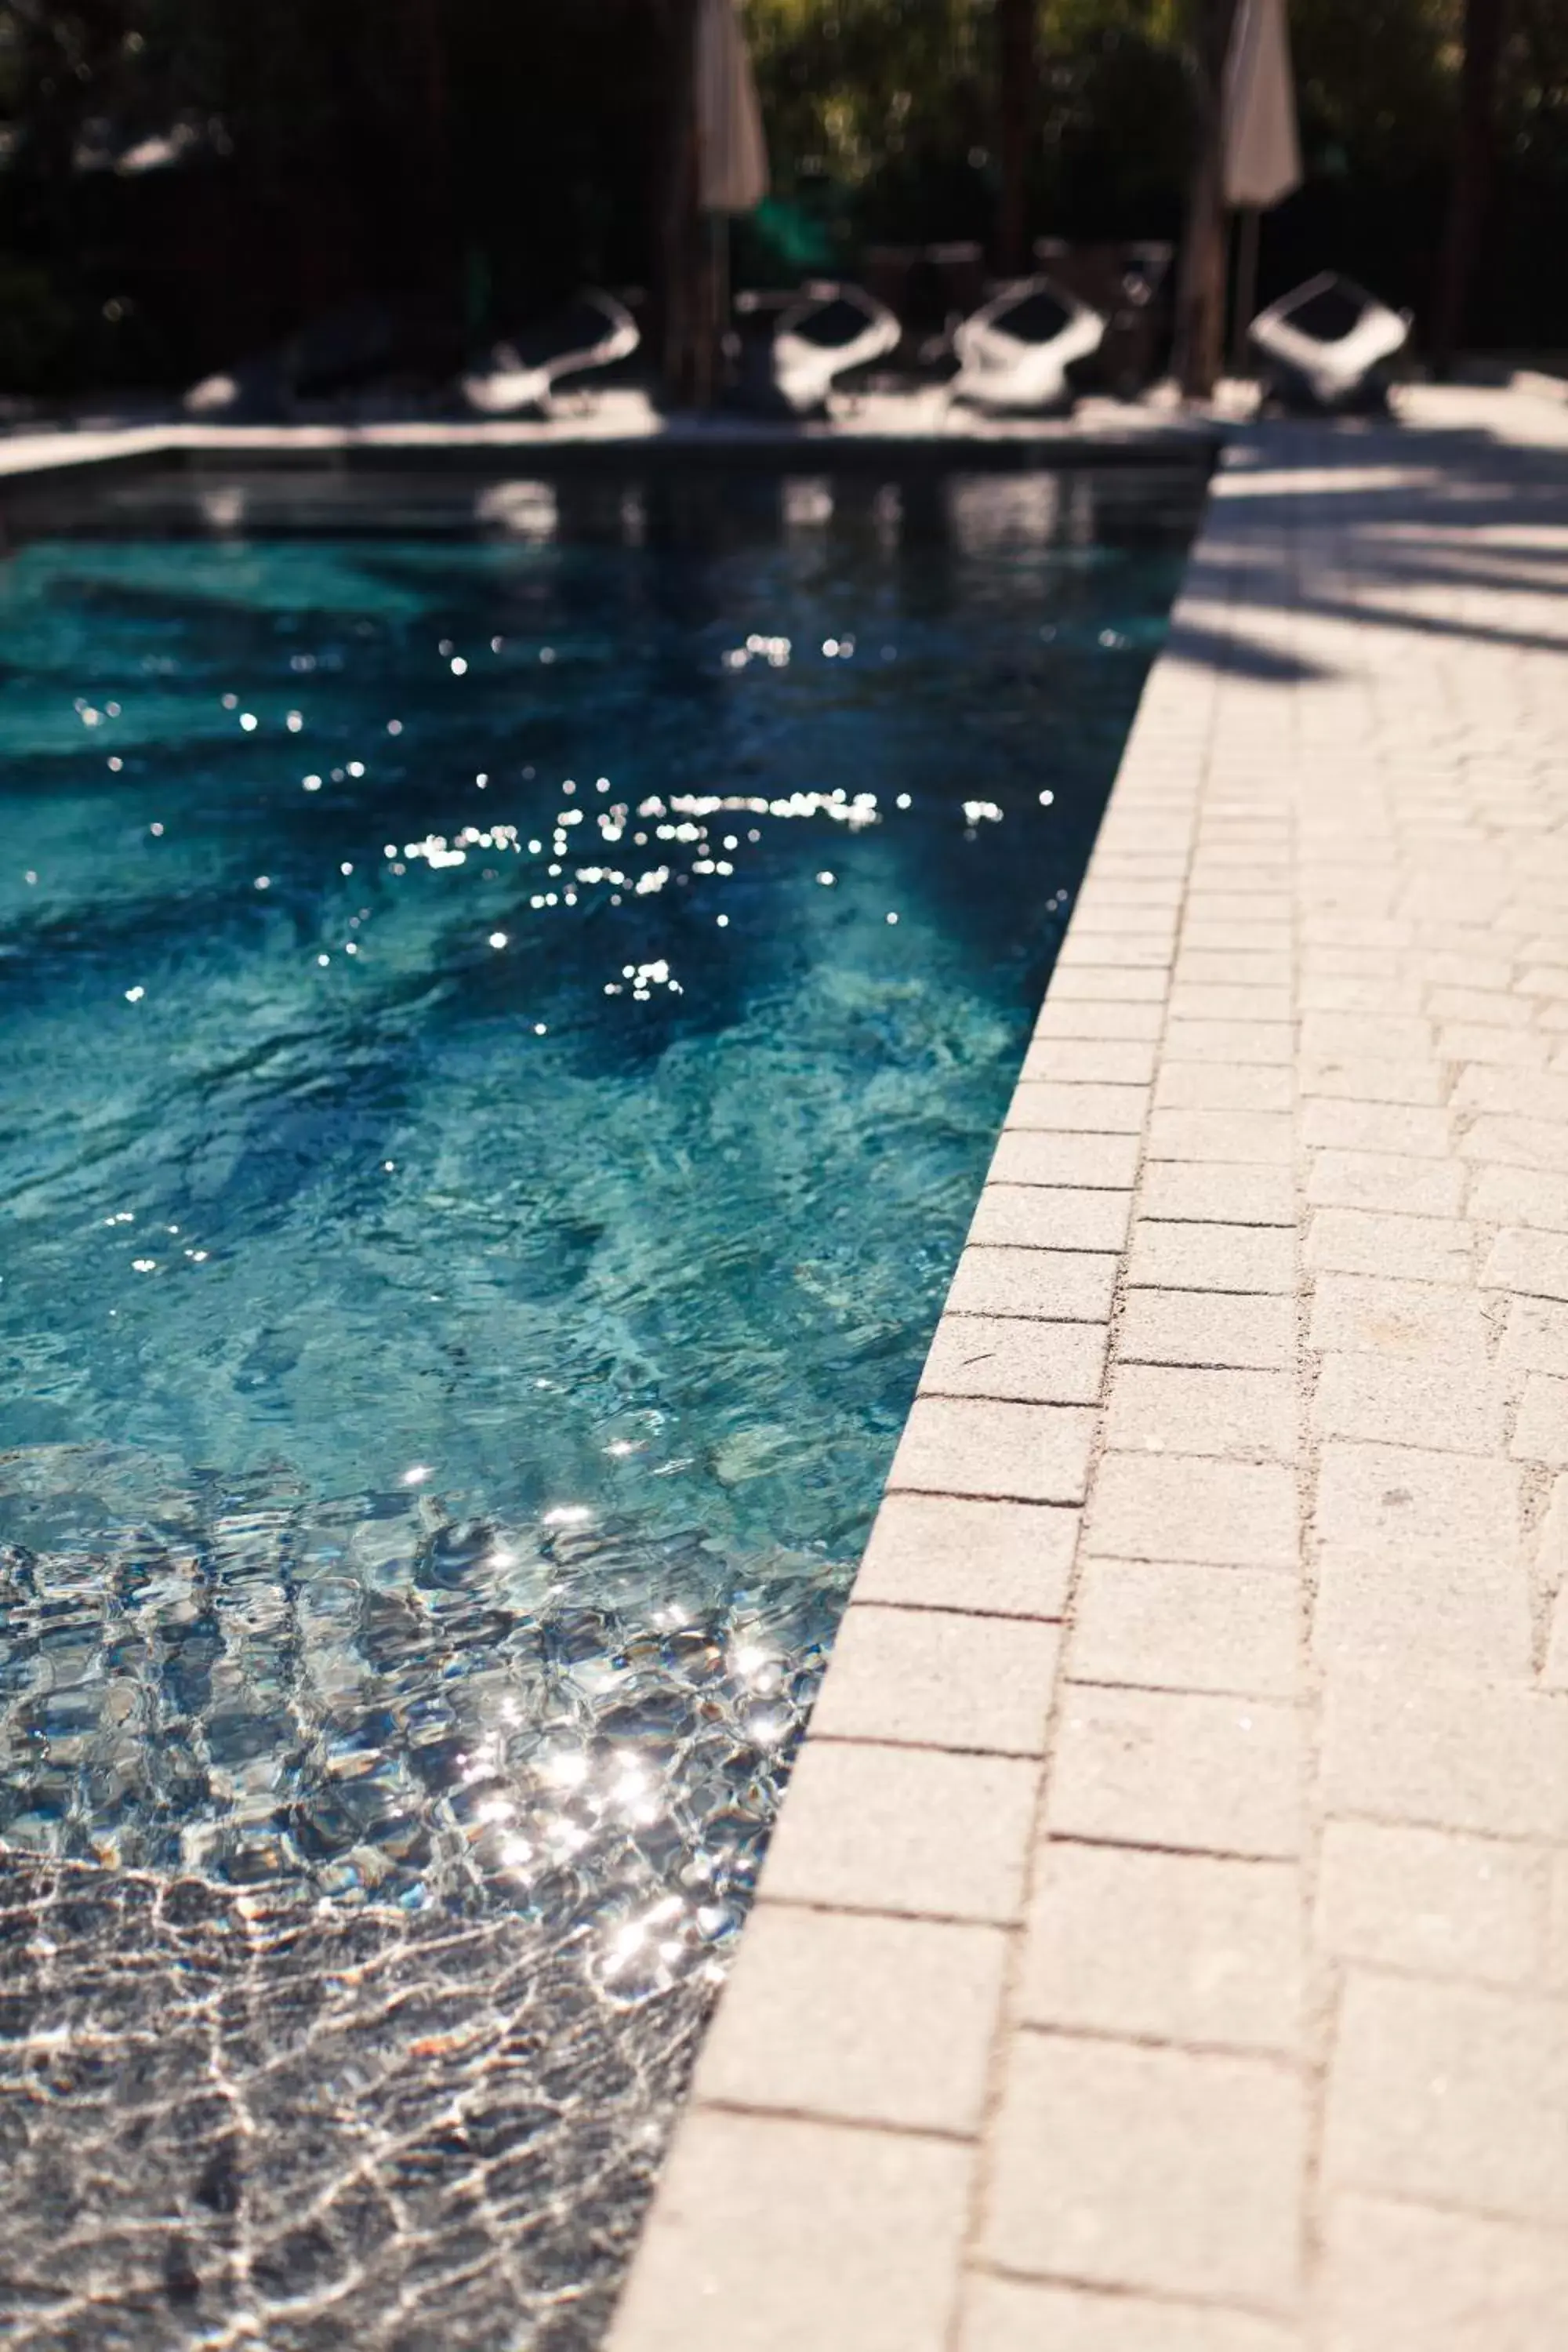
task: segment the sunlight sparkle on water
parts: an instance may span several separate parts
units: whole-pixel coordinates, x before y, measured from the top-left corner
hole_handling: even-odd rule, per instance
[[[527,2039],[595,2092],[526,2132],[551,2173],[532,2209],[551,2224],[666,2125],[819,1674],[1132,705],[1165,572],[952,560],[909,514],[884,548],[852,499],[794,501],[785,543],[777,480],[650,491],[645,542],[574,536],[574,482],[548,547],[321,537],[58,542],[6,557],[18,635],[0,695],[5,836],[47,888],[0,876],[7,1049],[26,1116],[0,1136],[4,1189],[45,1212],[16,1221],[0,1293],[9,1494],[0,1567],[23,1545],[89,1628],[69,1686],[34,1678],[48,1603],[12,1580],[0,1617],[0,1833],[131,1889],[169,1865],[206,1880],[226,1925],[249,1905],[259,1950],[285,1903],[308,1925],[310,1981],[331,1978],[396,1910],[400,1979],[426,1997],[432,1927],[494,1937],[455,2030],[489,2030],[499,1987]],[[331,2062],[330,2162],[300,2147],[301,2202],[321,2189],[381,2080],[382,2021]],[[112,1743],[97,1779],[71,1759],[85,1692]],[[222,2257],[202,2270],[202,2327],[234,2332]],[[425,2134],[439,2192],[488,2158]],[[135,717],[128,773],[107,766],[112,686]],[[453,2063],[441,2019],[418,2033],[421,2095]],[[514,2333],[547,2326],[522,2236]],[[102,1051],[131,947],[153,968]],[[1100,652],[1100,628],[1138,614],[1134,654]],[[93,721],[65,719],[90,643]],[[155,2031],[180,2025],[183,1994],[163,1970]],[[1005,812],[958,845],[965,796]],[[576,2294],[583,2273],[549,2247],[551,2293]],[[1035,632],[1061,604],[1062,645],[1046,664]],[[173,1692],[191,1728],[175,1754],[163,1733]],[[874,658],[897,611],[899,675]],[[396,2301],[375,2246],[366,2289]],[[194,2143],[167,2178],[199,2178]]]

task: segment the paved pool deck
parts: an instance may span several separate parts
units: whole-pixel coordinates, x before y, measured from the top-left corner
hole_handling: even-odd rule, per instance
[[[1568,2301],[1568,407],[1550,391],[1410,393],[1397,427],[1244,430],[1217,476],[1165,652],[1152,672],[742,1941],[614,2330],[613,2352],[1563,2352]]]
[[[1568,401],[1545,379],[1497,390],[1410,391],[1396,426],[1235,430],[1028,1056],[608,2352],[1563,2352],[1568,2314]],[[907,408],[787,437],[636,425],[611,406],[555,427],[91,428],[0,442],[0,476],[172,457],[520,464],[699,447],[854,463],[926,446],[946,462],[1201,454],[1211,427],[1082,413],[1070,427],[961,435]]]

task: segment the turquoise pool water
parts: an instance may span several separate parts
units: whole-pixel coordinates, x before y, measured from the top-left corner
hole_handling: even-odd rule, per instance
[[[0,572],[0,1826],[35,1942],[41,1886],[157,1911],[169,1885],[198,1885],[216,1951],[234,1918],[381,1918],[405,1955],[446,1931],[522,1939],[539,2030],[620,2070],[594,2125],[558,2130],[552,2199],[602,2175],[607,2115],[624,2176],[599,2224],[561,2217],[559,2268],[511,2281],[540,2344],[585,2343],[750,1882],[1173,591],[1197,493],[1188,478],[1086,473],[867,480],[726,475],[675,481],[136,480],[44,518]],[[184,2305],[163,2285],[124,2341],[197,2341],[243,2291],[207,2250]],[[443,2344],[491,2343],[483,2265],[441,2305]],[[57,1937],[38,1982],[63,1998]]]

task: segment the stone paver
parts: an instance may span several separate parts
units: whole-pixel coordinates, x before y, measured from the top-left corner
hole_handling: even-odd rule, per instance
[[[1027,2023],[1178,2044],[1294,2053],[1301,2032],[1301,1930],[1298,1874],[1282,1864],[1054,1841],[1046,1848],[1037,1872],[1017,2001],[1018,2015]]]
[[[856,2347],[856,2352],[944,2352],[957,2291],[963,2221],[973,2159],[962,2142],[789,2119],[735,2115],[699,2104],[678,2136],[659,2187],[657,2224],[648,2230],[616,2320],[613,2341],[627,2352],[690,2352],[702,2343],[721,2341],[736,2352],[797,2352],[805,2345]]]
[[[990,1753],[1041,1756],[1060,1642],[1056,1625],[933,1609],[890,1608],[858,1601],[845,1615],[836,1644],[834,1671],[819,1699],[816,1721],[820,1735]]]
[[[1218,478],[1163,657],[1153,669],[763,1875],[760,1904],[648,2229],[610,2352],[816,2345],[847,2352],[1562,2352],[1568,2270],[1568,403],[1531,394],[1408,393],[1398,428],[1255,430]]]
[[[1083,1501],[1094,1418],[1088,1409],[921,1394],[913,1405],[889,1475],[889,1489],[1057,1503]]]
[[[1474,2210],[1568,2232],[1568,2011],[1561,2002],[1485,1988],[1379,1975],[1352,1968],[1346,1981],[1329,2095],[1324,2164],[1330,2183]]]
[[[1335,1958],[1437,1977],[1458,1976],[1521,1985],[1541,1980],[1546,1969],[1551,1889],[1546,1857],[1528,1846],[1426,1829],[1350,1819],[1329,1822],[1321,1852],[1315,1933],[1320,1948]]]
[[[1084,1324],[1051,1323],[1022,1318],[976,1317],[950,1313],[940,1325],[920,1383],[922,1394],[978,1397],[1047,1403],[1093,1403],[1102,1388],[1107,1342],[1106,1327]]]
[[[763,1869],[763,1892],[778,1900],[918,1916],[1012,1923],[1021,1916],[1037,1768],[1024,1759],[819,1739],[809,1744],[795,1768],[789,1807],[780,1819]]]
[[[1413,1363],[1395,1355],[1361,1351],[1325,1354],[1312,1405],[1312,1426],[1320,1439],[1346,1438],[1417,1448],[1446,1445],[1457,1453],[1492,1456],[1501,1448],[1504,1426],[1503,1398],[1480,1367],[1460,1363]]]
[[[969,1237],[978,1244],[1061,1250],[1110,1251],[1121,1249],[1126,1239],[1131,1196],[1115,1191],[1056,1188],[1036,1184],[1017,1185],[992,1181],[984,1189]]]
[[[1467,1443],[1448,1453],[1379,1444],[1352,1445],[1324,1442],[1317,1494],[1318,1600],[1313,1631],[1317,1655],[1323,1665],[1378,1665],[1415,1674],[1524,1675],[1531,1663],[1529,1591],[1521,1559],[1517,1474],[1504,1460],[1479,1459]]]
[[[980,2273],[974,2274],[965,2306],[959,2352],[1285,2352],[1294,2340],[1285,2330],[1267,2321],[1224,2309],[1122,2294],[1105,2294]]]
[[[1218,1293],[1131,1289],[1126,1294],[1117,1350],[1121,1362],[1281,1370],[1289,1366],[1294,1351],[1294,1319],[1291,1300],[1275,1297]]]
[[[1331,2197],[1326,2216],[1326,2352],[1558,2352],[1568,2300],[1568,2236],[1523,2229],[1459,2211],[1352,2195]]]
[[[958,2134],[973,2134],[982,2117],[989,2058],[1001,1995],[1007,1939],[997,1927],[858,1916],[764,1903],[759,1905],[700,2062],[695,2095],[713,2104]],[[889,1980],[900,1988],[896,2007],[884,1995]]]
[[[1483,1371],[1489,1361],[1488,1325],[1481,1297],[1469,1287],[1390,1281],[1375,1276],[1321,1275],[1316,1281],[1310,1325],[1310,1345],[1324,1351],[1357,1351],[1386,1365],[1426,1362],[1458,1365],[1473,1372]]]
[[[1142,1220],[1133,1234],[1127,1271],[1128,1282],[1137,1287],[1220,1294],[1281,1294],[1294,1291],[1295,1273],[1292,1237],[1287,1231],[1267,1227],[1237,1228],[1192,1223],[1173,1223]]]
[[[1100,1464],[1085,1527],[1085,1541],[1091,1550],[1121,1558],[1163,1559],[1288,1569],[1294,1565],[1296,1542],[1296,1486],[1293,1474],[1284,1465],[1146,1453],[1109,1453]]]
[[[993,1182],[1131,1191],[1140,1154],[1137,1138],[1053,1134],[1027,1129],[1007,1131],[999,1139],[990,1172]]]
[[[1278,2061],[1025,2032],[1013,2041],[994,2138],[984,2251],[1008,2270],[1112,2286],[1289,2309],[1299,2288],[1299,2215],[1306,2152],[1302,2086]]]
[[[994,1501],[909,1494],[888,1496],[879,1514],[856,1583],[859,1601],[1015,1616],[1060,1619],[1068,1595],[1079,1522],[1077,1511]]]
[[[1301,1842],[1300,1722],[1295,1708],[1274,1702],[1207,1694],[1069,1685],[1064,1689],[1052,1774],[1047,1790],[1046,1820],[1053,1833],[1099,1842],[1264,1858],[1294,1857]]]
[[[1291,1461],[1296,1456],[1299,1401],[1294,1379],[1283,1372],[1122,1362],[1107,1397],[1105,1443],[1119,1450],[1223,1455],[1251,1461]]]
[[[1068,1673],[1074,1680],[1127,1686],[1289,1698],[1297,1690],[1300,1670],[1300,1609],[1293,1578],[1271,1571],[1169,1562],[1089,1558],[1081,1569],[1068,1652]]]
[[[1114,1295],[1119,1260],[1113,1255],[1033,1248],[970,1246],[962,1256],[948,1299],[950,1312],[1108,1324]]]
[[[1294,1227],[1296,1213],[1295,1192],[1289,1170],[1224,1163],[1149,1163],[1143,1168],[1140,1188],[1140,1202],[1146,1214],[1166,1220],[1238,1225]]]

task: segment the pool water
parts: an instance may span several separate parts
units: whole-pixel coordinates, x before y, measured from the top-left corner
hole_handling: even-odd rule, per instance
[[[549,482],[342,477],[133,479],[44,517],[0,572],[0,1805],[8,1933],[45,2072],[102,2011],[102,1951],[119,1949],[127,2048],[163,2048],[167,2077],[118,2079],[107,2112],[142,2116],[141,2154],[109,2186],[102,2085],[68,2081],[26,2109],[16,2210],[83,2251],[29,2292],[26,2341],[195,2342],[342,2342],[458,2345],[593,2343],[748,1891],[1173,588],[1198,485],[1132,471],[863,478],[741,474]],[[226,2057],[243,2105],[292,2053],[294,2101],[178,2124],[226,1983],[268,2045]],[[510,2117],[501,2155],[451,2122],[475,2104]]]

